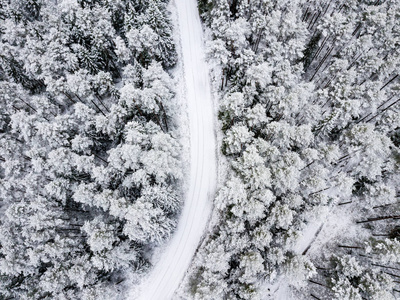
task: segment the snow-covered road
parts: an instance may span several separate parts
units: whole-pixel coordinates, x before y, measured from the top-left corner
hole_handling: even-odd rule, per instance
[[[190,182],[183,209],[176,232],[149,276],[141,286],[139,300],[167,300],[172,298],[174,293],[188,268],[206,227],[211,211],[212,202],[216,186],[216,141],[214,129],[214,120],[213,105],[210,87],[208,67],[205,60],[203,45],[203,35],[196,0],[175,0],[177,8],[182,50],[182,57],[184,69],[186,90],[186,97],[188,105],[188,114],[190,129]]]

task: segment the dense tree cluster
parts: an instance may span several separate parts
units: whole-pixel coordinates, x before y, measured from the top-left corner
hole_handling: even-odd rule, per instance
[[[213,75],[220,91],[219,117],[224,136],[222,151],[228,158],[231,171],[215,202],[219,220],[197,255],[186,292],[196,299],[266,299],[260,288],[265,283],[273,283],[283,278],[298,290],[297,299],[393,299],[399,296],[399,235],[396,222],[400,217],[398,211],[400,147],[399,79],[400,61],[400,6],[398,1],[338,0],[298,0],[294,1],[260,0],[199,0],[199,9],[212,37],[207,46],[208,58],[215,66]],[[299,238],[299,232],[324,211],[334,211],[337,207],[345,208],[346,213],[352,216],[352,232],[361,233],[352,237],[344,231],[319,248],[319,255],[308,255],[307,250],[297,254],[294,247]]]
[[[118,298],[118,283],[123,280],[123,271],[128,269],[143,272],[147,267],[147,251],[169,237],[174,228],[181,201],[179,182],[182,176],[180,143],[170,132],[178,130],[174,120],[174,92],[172,79],[166,71],[176,63],[176,54],[172,36],[172,28],[166,7],[168,0],[50,0],[0,0],[0,299],[105,299]]]

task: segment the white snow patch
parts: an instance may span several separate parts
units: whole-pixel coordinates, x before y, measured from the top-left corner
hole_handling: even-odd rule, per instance
[[[338,241],[345,239],[353,239],[361,240],[367,237],[368,233],[359,225],[355,223],[355,220],[360,218],[357,203],[350,205],[339,206],[335,203],[333,207],[323,207],[311,212],[305,217],[310,221],[299,234],[299,238],[293,247],[293,252],[301,256],[306,249],[307,251],[305,255],[312,258],[312,260],[317,260],[324,257],[325,253],[335,253],[334,249],[337,245]],[[266,300],[293,300],[298,299],[296,296],[296,290],[289,284],[284,275],[282,275],[275,280],[273,284],[265,284],[263,287],[263,294],[266,295]]]

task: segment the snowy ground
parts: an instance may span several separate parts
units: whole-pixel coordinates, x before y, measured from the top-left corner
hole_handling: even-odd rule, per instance
[[[337,204],[329,208],[327,207],[310,214],[309,218],[310,222],[299,232],[299,238],[293,247],[292,251],[296,254],[301,255],[305,255],[313,259],[313,261],[320,259],[324,261],[323,254],[327,252],[333,253],[338,241],[342,241],[344,236],[350,240],[367,239],[369,233],[361,227],[353,223],[359,219],[361,214],[357,205],[353,207],[338,206]],[[265,300],[296,300],[300,297],[290,285],[285,276],[281,276],[272,284],[265,284],[263,287],[264,295],[267,295]],[[326,251],[321,251],[322,248]]]
[[[216,144],[215,137],[213,105],[210,88],[208,67],[205,61],[203,42],[203,34],[197,8],[196,0],[175,0],[178,14],[179,29],[181,37],[182,56],[184,76],[186,87],[186,94],[188,113],[190,137],[190,182],[183,209],[176,232],[160,257],[158,262],[148,276],[140,286],[131,292],[129,299],[154,300],[171,299],[188,268],[206,227],[210,214],[216,186]]]

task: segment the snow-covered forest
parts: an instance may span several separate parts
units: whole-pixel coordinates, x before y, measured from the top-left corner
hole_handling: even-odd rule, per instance
[[[227,157],[230,166],[225,183],[215,199],[216,223],[196,257],[184,290],[184,298],[209,299],[393,299],[400,297],[400,218],[398,202],[400,178],[400,116],[399,112],[400,30],[400,2],[388,0],[299,0],[293,1],[271,0],[199,0],[199,9],[210,37],[207,43],[208,59],[214,68],[212,76],[218,94],[220,127],[223,133],[222,154]]]
[[[148,269],[148,251],[169,237],[174,228],[182,200],[180,186],[182,177],[181,146],[176,136],[174,84],[168,70],[176,64],[177,57],[172,35],[172,27],[166,7],[168,1],[52,0],[0,0],[0,292],[0,299],[109,299],[116,296],[125,271],[141,273]]]
[[[201,193],[214,205],[209,221],[205,207],[197,216],[210,224],[198,246],[196,253],[174,299],[221,300],[229,299],[250,300],[387,300],[400,298],[400,2],[396,0],[197,0],[206,40],[204,46],[210,70],[211,87],[217,109],[215,120],[218,141],[218,191],[215,198],[206,188],[207,172],[214,172],[202,156],[207,143],[198,141],[199,151],[192,151],[191,163],[197,160]],[[133,296],[134,287],[154,268],[152,258],[155,248],[159,253],[175,232],[184,205],[191,196],[186,190],[190,174],[184,150],[192,146],[183,120],[188,108],[178,100],[177,74],[191,75],[195,87],[195,73],[208,72],[202,64],[201,72],[187,62],[183,70],[177,12],[170,7],[182,5],[179,1],[158,0],[0,0],[0,299],[126,299]],[[201,120],[207,123],[207,131],[196,129],[203,138],[212,130],[212,115],[203,102]],[[186,46],[191,58],[201,56],[203,49],[192,40]],[[179,275],[173,272],[162,275],[163,279]]]

